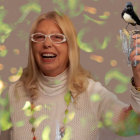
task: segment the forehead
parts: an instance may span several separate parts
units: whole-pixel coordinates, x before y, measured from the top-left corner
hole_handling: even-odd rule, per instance
[[[56,22],[56,21],[49,19],[45,19],[41,21],[40,21],[37,26],[35,30],[37,32],[45,32],[43,33],[48,32],[54,33],[52,32],[58,32],[62,33],[62,30],[61,29]]]

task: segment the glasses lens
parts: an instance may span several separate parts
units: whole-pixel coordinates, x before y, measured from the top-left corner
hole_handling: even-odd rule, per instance
[[[65,39],[64,35],[60,34],[54,34],[50,36],[51,40],[55,43],[60,43],[65,41]]]
[[[34,41],[39,42],[43,42],[45,39],[45,35],[38,33],[37,33],[32,36],[32,37]]]

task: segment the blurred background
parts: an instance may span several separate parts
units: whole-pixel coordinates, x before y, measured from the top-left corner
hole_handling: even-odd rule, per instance
[[[0,109],[0,123],[5,123],[6,126],[9,125],[7,121],[9,116],[9,112],[3,109],[8,104],[6,95],[8,90],[9,85],[18,80],[22,73],[22,69],[27,65],[28,49],[28,41],[30,29],[34,20],[41,14],[49,11],[56,10],[61,11],[67,14],[70,18],[75,26],[78,35],[77,39],[80,47],[81,61],[82,66],[91,72],[95,80],[100,81],[104,86],[110,90],[115,94],[123,101],[129,104],[130,90],[130,79],[132,75],[131,66],[128,66],[127,61],[127,56],[123,53],[122,48],[119,31],[127,26],[121,17],[121,13],[125,6],[126,0],[23,0],[0,0]],[[136,140],[140,139],[140,136],[135,136],[126,138],[118,136],[109,130],[102,128],[100,135],[100,140]],[[139,17],[140,15],[140,0],[131,0]],[[8,131],[4,131],[0,137],[0,140],[9,140],[9,135]],[[136,28],[140,29],[140,27]],[[5,116],[4,118],[1,116]]]

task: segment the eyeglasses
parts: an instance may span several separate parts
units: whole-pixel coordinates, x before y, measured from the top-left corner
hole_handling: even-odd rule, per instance
[[[35,33],[31,35],[31,40],[34,42],[41,43],[45,42],[46,38],[49,37],[49,38],[52,42],[53,43],[61,43],[66,42],[66,38],[65,35],[59,33],[55,34],[51,34],[47,35],[40,33]]]

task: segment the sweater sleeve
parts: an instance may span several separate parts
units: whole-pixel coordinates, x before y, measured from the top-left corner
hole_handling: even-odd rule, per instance
[[[131,83],[131,91],[130,89],[131,93],[131,98],[130,102],[133,109],[136,113],[140,114],[140,91],[136,90],[134,86],[133,87]]]
[[[122,110],[126,107],[128,107],[128,105],[119,100],[116,95],[111,92],[108,90],[103,86],[102,86],[100,82],[96,82],[93,84],[94,83],[90,81],[89,89],[90,89],[89,91],[91,96],[89,97],[95,97],[93,96],[98,95],[98,102],[93,100],[92,101],[91,106],[92,104],[92,108],[94,108],[95,104],[97,106],[97,110],[96,111],[99,119],[103,124],[103,125],[112,129],[116,129],[115,126],[115,125],[118,121],[120,117]]]

